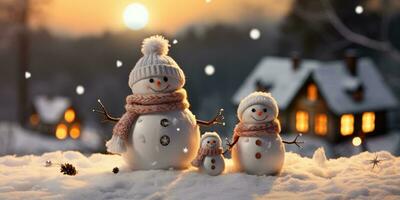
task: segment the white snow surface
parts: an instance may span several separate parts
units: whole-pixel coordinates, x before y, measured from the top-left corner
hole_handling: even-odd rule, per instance
[[[349,158],[326,159],[322,148],[316,151],[313,159],[300,156],[294,153],[287,152],[282,174],[275,176],[257,176],[234,172],[232,172],[232,161],[226,158],[227,168],[224,174],[215,177],[199,173],[193,168],[181,171],[169,170],[129,171],[120,156],[115,155],[95,154],[86,156],[78,152],[71,151],[46,153],[41,156],[35,156],[31,155],[20,157],[9,155],[0,158],[0,199],[351,199],[400,199],[400,157],[394,157],[390,153],[383,151],[375,153],[364,152]],[[55,163],[67,163],[74,164],[78,171],[77,176],[69,176],[59,173],[59,167]],[[369,161],[377,155],[379,159],[384,159],[378,166],[373,169]],[[116,175],[110,171],[116,166],[120,168],[120,172]],[[46,160],[51,160],[54,166],[48,167],[44,166]]]

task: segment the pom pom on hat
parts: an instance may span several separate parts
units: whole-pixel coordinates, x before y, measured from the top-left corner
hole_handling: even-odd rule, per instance
[[[169,41],[164,38],[164,37],[160,35],[157,35],[144,39],[142,46],[141,52],[145,55],[155,54],[160,55],[167,55],[169,50],[170,44],[169,46]]]

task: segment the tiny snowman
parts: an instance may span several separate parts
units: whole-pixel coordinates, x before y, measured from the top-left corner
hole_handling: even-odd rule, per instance
[[[223,153],[221,140],[219,136],[216,132],[206,132],[201,138],[200,144],[200,148],[198,151],[197,157],[192,161],[192,165],[199,168],[200,172],[205,173],[209,175],[214,176],[221,174],[225,170],[225,165],[224,158],[222,154]]]
[[[106,143],[107,151],[111,153],[121,154],[124,159],[132,170],[163,169],[183,169],[189,167],[191,161],[196,155],[196,150],[199,146],[200,134],[198,125],[211,125],[221,123],[222,117],[221,111],[212,121],[205,121],[197,120],[189,109],[186,91],[183,87],[185,83],[185,77],[184,73],[173,59],[167,55],[169,46],[168,40],[159,35],[146,38],[143,42],[142,49],[143,57],[139,59],[129,76],[129,85],[132,91],[131,95],[127,96],[125,108],[127,112],[120,118],[111,118],[100,101],[103,111],[95,111],[104,114],[107,119],[112,119],[117,122],[113,130],[113,137]]]
[[[254,92],[242,100],[238,106],[237,115],[239,119],[239,123],[235,127],[232,144],[228,144],[232,151],[232,157],[235,168],[239,171],[245,172],[249,174],[262,175],[275,175],[280,173],[284,162],[285,154],[285,148],[282,140],[279,134],[280,132],[280,124],[277,118],[278,116],[278,108],[277,103],[270,93],[260,92]]]

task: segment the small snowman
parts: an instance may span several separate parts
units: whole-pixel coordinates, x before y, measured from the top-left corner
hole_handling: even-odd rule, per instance
[[[143,41],[142,49],[143,57],[139,59],[129,76],[129,85],[132,91],[131,95],[127,96],[125,108],[127,112],[120,118],[114,118],[109,115],[100,101],[103,111],[93,110],[104,115],[106,119],[117,122],[113,130],[113,137],[106,143],[107,151],[111,153],[121,154],[132,170],[161,169],[181,169],[189,167],[191,161],[196,155],[196,151],[199,146],[200,134],[198,125],[211,125],[221,123],[223,117],[221,112],[211,121],[205,121],[197,120],[189,109],[186,91],[183,87],[185,83],[185,75],[178,65],[168,54],[169,42],[161,36],[153,36]]]
[[[260,92],[254,92],[242,100],[238,106],[237,115],[239,119],[239,123],[235,127],[232,144],[228,142],[228,145],[232,151],[232,157],[235,168],[239,171],[243,171],[249,174],[262,175],[275,175],[280,173],[284,162],[285,154],[285,148],[283,143],[294,144],[298,145],[296,139],[292,142],[287,142],[282,140],[279,134],[281,129],[278,118],[278,108],[277,103],[270,93]]]
[[[216,132],[206,132],[201,138],[200,144],[200,148],[198,151],[197,157],[192,161],[192,165],[199,168],[200,172],[205,173],[209,175],[214,176],[221,174],[225,170],[225,165],[224,158],[222,154],[223,152],[222,147],[222,142],[219,136]]]

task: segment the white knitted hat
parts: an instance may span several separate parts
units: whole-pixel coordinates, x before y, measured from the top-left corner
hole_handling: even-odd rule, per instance
[[[213,132],[205,132],[201,137],[200,144],[202,144],[203,140],[207,138],[208,137],[214,137],[218,139],[219,140],[219,144],[222,145],[222,141],[219,135],[217,134],[219,133]]]
[[[143,57],[139,59],[129,76],[129,84],[130,88],[134,84],[140,80],[150,77],[155,76],[162,76],[173,77],[179,80],[182,87],[185,83],[185,76],[183,72],[178,65],[172,58],[167,55],[169,50],[169,41],[164,38],[164,37],[159,35],[155,35],[148,38],[144,39],[142,46],[141,52],[143,53]]]
[[[262,92],[254,92],[249,95],[240,101],[237,111],[237,115],[240,121],[241,119],[242,121],[242,115],[245,110],[250,106],[259,104],[264,105],[268,107],[268,109],[272,109],[273,113],[275,114],[274,118],[277,118],[279,110],[278,107],[276,100],[272,97],[270,93]]]

